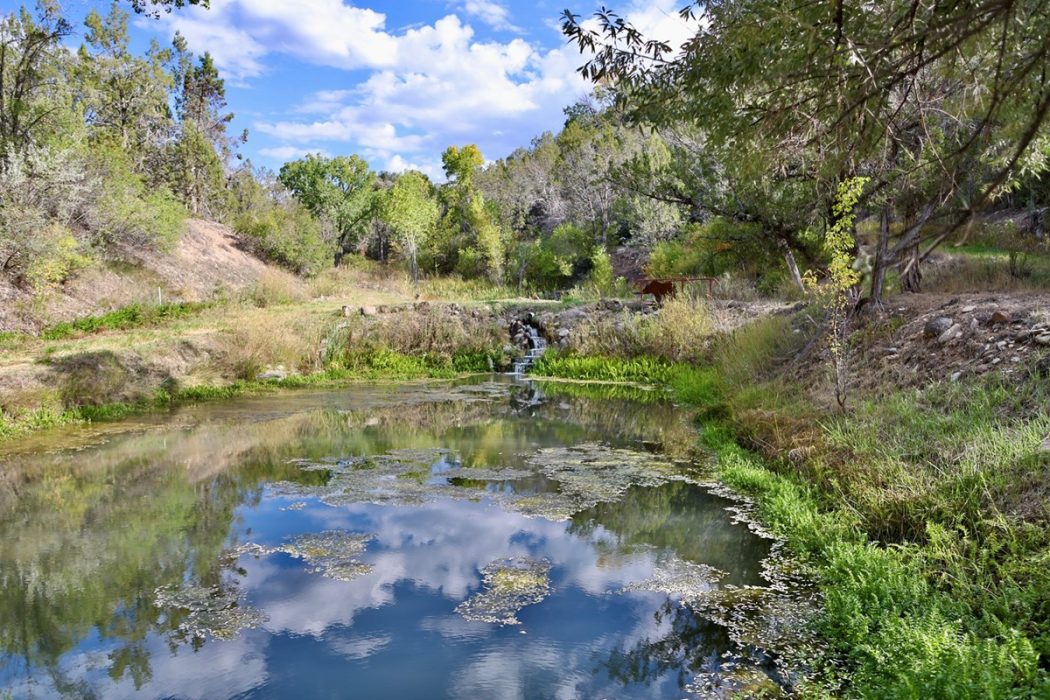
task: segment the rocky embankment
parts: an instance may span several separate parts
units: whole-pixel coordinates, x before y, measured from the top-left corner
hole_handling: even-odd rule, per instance
[[[1034,371],[1046,376],[1050,370],[1050,295],[1040,294],[1013,295],[991,294],[972,294],[949,297],[934,295],[903,295],[890,300],[885,313],[876,320],[868,333],[858,338],[857,356],[852,363],[859,383],[866,386],[920,386],[930,382],[945,379],[954,381],[995,372],[1020,379]]]

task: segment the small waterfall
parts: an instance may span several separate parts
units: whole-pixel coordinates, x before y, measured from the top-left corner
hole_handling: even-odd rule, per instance
[[[525,325],[524,328],[527,335],[528,343],[528,349],[524,357],[516,361],[513,366],[512,373],[515,376],[523,376],[535,363],[545,351],[547,346],[547,342],[533,326]]]

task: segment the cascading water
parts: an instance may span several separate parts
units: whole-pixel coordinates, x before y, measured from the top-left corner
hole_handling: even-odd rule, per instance
[[[533,326],[525,325],[524,329],[527,335],[528,345],[528,349],[525,355],[514,363],[512,373],[515,376],[523,376],[535,363],[545,351],[547,346],[547,342]]]

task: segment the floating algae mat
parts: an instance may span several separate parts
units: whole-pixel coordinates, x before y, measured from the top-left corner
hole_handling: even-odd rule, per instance
[[[705,487],[691,416],[668,404],[560,394],[550,401],[535,384],[486,377],[465,382],[358,385],[341,391],[298,391],[205,404],[129,421],[122,429],[71,428],[4,455],[8,488],[0,484],[0,576],[5,592],[0,613],[0,697],[273,698],[327,697],[470,698],[672,698],[786,693],[806,674],[805,660],[815,644],[807,625],[819,604],[774,543],[749,522],[747,507]]]
[[[544,560],[521,557],[492,562],[481,570],[485,590],[467,599],[455,609],[465,619],[506,625],[516,625],[521,623],[515,614],[524,607],[541,602],[550,592],[549,578],[550,564]]]
[[[265,615],[255,608],[242,604],[236,591],[226,590],[219,586],[209,587],[187,585],[180,587],[163,587],[157,589],[155,601],[158,608],[167,611],[173,621],[177,621],[177,626],[172,627],[173,637],[198,638],[232,639],[242,630],[260,626],[266,620]]]

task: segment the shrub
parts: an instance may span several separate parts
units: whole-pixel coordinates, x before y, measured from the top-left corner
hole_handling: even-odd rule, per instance
[[[620,317],[599,316],[582,322],[570,337],[570,349],[576,354],[628,358],[640,355],[657,357],[674,362],[699,362],[705,357],[709,338],[715,329],[714,318],[708,305],[702,298],[677,297],[666,302],[657,313],[646,316],[625,313]]]
[[[587,279],[587,285],[600,295],[610,294],[613,290],[614,284],[614,274],[611,259],[607,252],[601,249],[596,249],[590,259],[591,265],[591,269]]]
[[[747,281],[748,298],[755,292],[767,296],[779,294],[787,287],[787,276],[783,261],[769,245],[759,224],[735,222],[721,218],[714,218],[702,224],[694,224],[686,228],[681,239],[656,244],[650,256],[648,272],[655,277],[695,276],[740,278]]]
[[[273,204],[260,210],[254,210],[243,213],[235,219],[233,227],[257,255],[299,274],[314,275],[330,263],[334,252],[334,246],[323,239],[320,224],[301,206],[294,202],[284,204]]]
[[[225,350],[222,361],[229,374],[240,379],[253,380],[268,367],[282,365],[290,371],[308,372],[315,368],[319,360],[317,353],[320,345],[320,330],[303,323],[292,322],[288,319],[270,315],[260,315],[250,324],[232,329],[224,336],[223,345]]]
[[[181,235],[187,213],[177,198],[164,185],[148,187],[142,177],[130,169],[125,152],[116,148],[96,143],[89,165],[99,185],[89,224],[96,245],[124,244],[155,247],[162,250],[172,250]]]
[[[352,354],[368,354],[387,351],[425,359],[433,366],[452,366],[457,356],[464,371],[475,371],[483,364],[488,369],[488,360],[479,358],[492,358],[496,367],[504,364],[502,348],[505,340],[500,329],[488,319],[458,314],[449,314],[439,307],[434,307],[429,310],[407,314],[388,314],[373,318],[355,317],[340,329],[337,336],[329,339],[327,344],[331,354],[330,361],[340,363]]]

